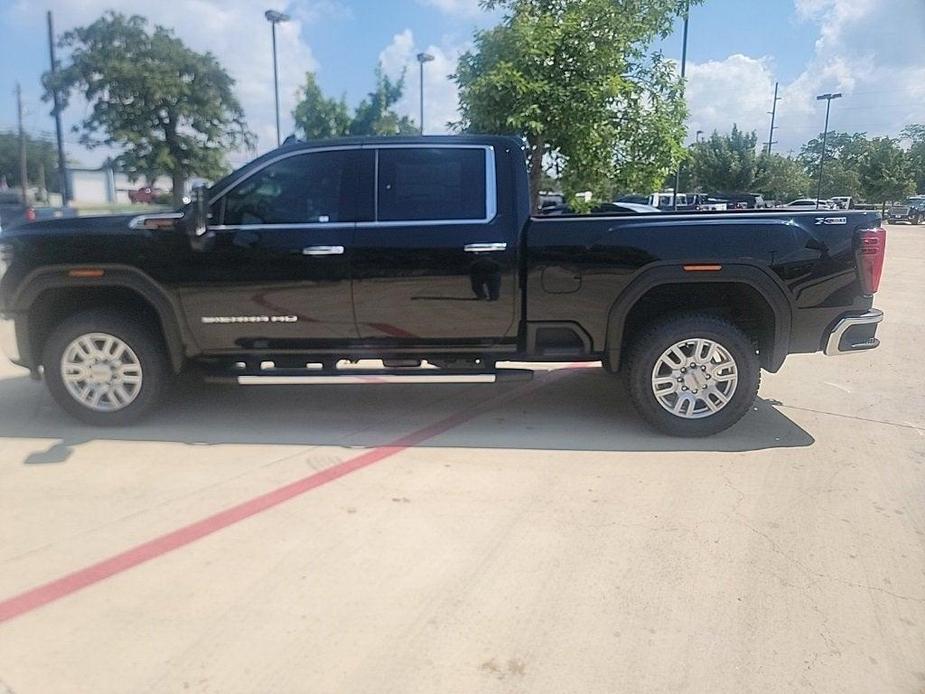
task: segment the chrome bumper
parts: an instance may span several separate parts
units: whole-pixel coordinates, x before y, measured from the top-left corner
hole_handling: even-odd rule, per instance
[[[0,349],[5,354],[8,359],[17,364],[21,362],[21,357],[18,346],[14,320],[11,316],[0,313]]]
[[[845,317],[838,321],[829,336],[824,352],[827,356],[833,356],[872,349],[879,346],[879,340],[874,336],[877,328],[868,329],[882,322],[884,316],[882,310],[872,309],[862,315]],[[849,331],[862,334],[853,339]]]

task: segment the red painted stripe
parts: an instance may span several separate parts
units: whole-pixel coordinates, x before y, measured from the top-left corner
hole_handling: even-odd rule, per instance
[[[565,375],[569,371],[561,370],[550,374],[542,379],[515,389],[468,408],[384,446],[379,447],[314,474],[291,483],[139,545],[84,568],[0,602],[0,623],[8,621],[156,558],[274,507],[314,489],[393,456],[448,431],[509,400],[523,395]]]

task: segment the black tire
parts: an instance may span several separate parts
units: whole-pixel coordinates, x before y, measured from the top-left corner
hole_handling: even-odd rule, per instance
[[[44,378],[51,395],[64,410],[80,421],[94,426],[122,426],[136,421],[150,412],[161,400],[171,381],[171,374],[162,338],[154,328],[123,313],[105,310],[91,310],[70,317],[62,322],[47,339],[43,351]],[[101,333],[115,337],[127,344],[137,358],[142,375],[140,388],[132,401],[121,409],[110,411],[97,411],[82,403],[70,393],[63,379],[61,362],[67,348],[74,340],[91,333]]]
[[[747,413],[754,403],[760,383],[760,365],[755,347],[747,335],[735,325],[723,319],[704,314],[680,314],[650,325],[634,338],[627,357],[627,378],[630,395],[638,411],[649,424],[666,434],[684,437],[704,437],[723,431],[736,423]],[[726,405],[713,414],[696,419],[689,419],[674,414],[663,407],[653,392],[653,371],[662,355],[672,346],[684,340],[699,338],[708,339],[722,346],[734,360],[738,378],[734,392]]]

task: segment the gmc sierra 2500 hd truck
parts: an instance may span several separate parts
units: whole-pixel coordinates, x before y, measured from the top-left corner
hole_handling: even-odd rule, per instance
[[[261,157],[198,193],[191,205],[172,213],[48,220],[4,230],[0,239],[0,331],[9,358],[43,378],[60,406],[90,424],[125,424],[150,411],[180,371],[199,370],[208,378],[248,384],[414,381],[494,381],[525,376],[530,372],[495,368],[498,361],[602,361],[606,371],[623,373],[637,408],[653,426],[673,435],[704,436],[726,429],[746,414],[756,397],[761,369],[776,373],[789,353],[822,352],[834,355],[874,348],[881,312],[871,308],[884,261],[885,235],[876,212],[792,211],[532,217],[523,143],[508,137],[448,136],[291,143]],[[368,359],[382,360],[382,369],[358,371],[349,364]]]

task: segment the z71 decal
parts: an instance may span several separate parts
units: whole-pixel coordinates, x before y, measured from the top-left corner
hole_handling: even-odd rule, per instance
[[[815,221],[815,225],[843,225],[847,224],[847,217],[817,217]]]

